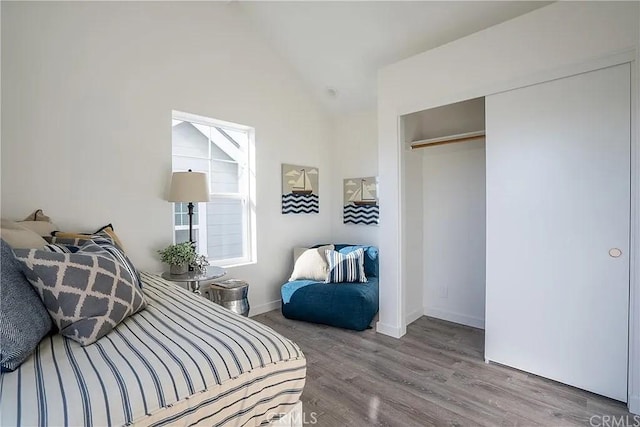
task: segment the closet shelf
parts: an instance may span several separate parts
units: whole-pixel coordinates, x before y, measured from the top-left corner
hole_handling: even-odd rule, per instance
[[[459,134],[440,137],[420,140],[411,142],[411,148],[415,149],[433,146],[469,141],[485,137],[485,131],[483,130],[481,131],[477,131]]]

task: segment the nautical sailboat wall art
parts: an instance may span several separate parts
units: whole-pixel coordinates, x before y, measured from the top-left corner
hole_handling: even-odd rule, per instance
[[[282,164],[282,214],[308,214],[319,213],[319,191],[318,193],[319,173],[318,168],[314,167],[302,166],[286,164]]]
[[[343,206],[343,224],[353,224],[376,225],[379,223],[379,205],[378,200],[377,177],[363,177],[359,178],[352,178],[344,179],[343,188],[344,201]]]

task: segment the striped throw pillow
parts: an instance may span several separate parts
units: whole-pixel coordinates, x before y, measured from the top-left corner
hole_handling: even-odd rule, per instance
[[[62,253],[74,253],[78,252],[79,248],[79,246],[67,245],[55,243],[52,243],[45,245],[43,249],[44,250],[51,252]]]
[[[96,231],[92,233],[81,233],[73,232],[53,231],[50,235],[57,239],[64,239],[64,241],[53,240],[52,243],[59,243],[68,244],[66,242],[75,240],[83,243],[75,243],[80,246],[87,240],[92,240],[94,236],[98,235],[112,240],[115,246],[123,252],[124,252],[124,248],[112,225],[111,224],[107,224]]]
[[[364,250],[360,248],[345,255],[333,250],[326,250],[325,252],[329,268],[329,273],[324,283],[368,282],[364,270]]]

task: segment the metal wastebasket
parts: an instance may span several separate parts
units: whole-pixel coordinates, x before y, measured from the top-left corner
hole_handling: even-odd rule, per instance
[[[225,279],[227,280],[217,281],[205,286],[202,290],[203,296],[215,303],[244,316],[248,316],[250,307],[247,296],[248,294],[248,282],[237,279]]]

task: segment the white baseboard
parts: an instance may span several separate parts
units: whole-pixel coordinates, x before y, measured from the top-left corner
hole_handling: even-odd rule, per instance
[[[401,338],[406,332],[406,328],[399,327],[395,327],[390,325],[384,324],[378,321],[376,324],[376,332],[396,338]]]
[[[412,323],[421,317],[425,314],[425,311],[422,307],[411,312],[406,315],[406,324],[408,325]]]
[[[640,395],[636,395],[634,396],[629,396],[628,401],[628,406],[629,412],[633,413],[634,414],[640,415]]]
[[[250,307],[250,311],[249,318],[254,316],[281,308],[281,300],[276,300],[270,302]]]
[[[460,324],[477,328],[484,329],[484,319],[482,318],[470,316],[445,310],[439,308],[431,307],[425,307],[424,314],[428,316]]]

